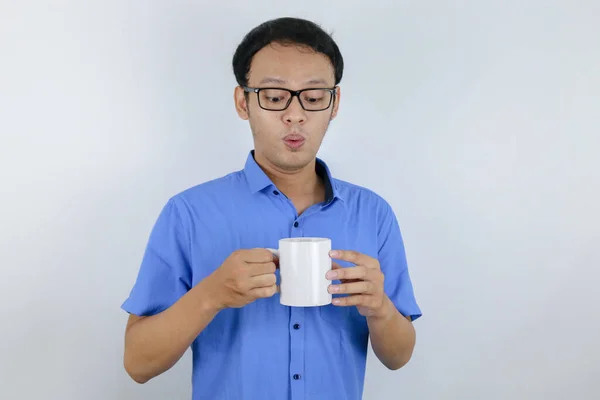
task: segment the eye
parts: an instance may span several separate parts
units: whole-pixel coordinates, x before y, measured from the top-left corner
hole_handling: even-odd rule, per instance
[[[289,96],[288,92],[276,89],[267,89],[260,92],[261,99],[265,102],[272,104],[284,103],[288,100]]]
[[[314,89],[316,90],[313,90],[307,91],[303,93],[303,101],[308,104],[316,104],[321,103],[327,100],[328,100],[329,92],[322,90]]]

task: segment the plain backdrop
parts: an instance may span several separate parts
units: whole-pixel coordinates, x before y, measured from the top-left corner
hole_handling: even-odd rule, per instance
[[[127,315],[119,308],[132,287],[151,226],[168,198],[181,190],[241,168],[252,145],[249,127],[234,114],[231,57],[243,34],[264,20],[287,15],[311,18],[333,34],[346,59],[340,113],[329,129],[319,156],[328,162],[335,176],[370,188],[389,200],[401,224],[417,298],[425,315],[415,323],[418,338],[413,360],[401,371],[387,371],[370,353],[364,395],[367,400],[408,399],[589,400],[600,399],[600,177],[600,3],[596,1],[302,1],[68,1],[0,0],[0,398],[53,400],[190,399],[191,359],[188,354],[170,371],[142,386],[131,381],[122,367],[123,335]]]

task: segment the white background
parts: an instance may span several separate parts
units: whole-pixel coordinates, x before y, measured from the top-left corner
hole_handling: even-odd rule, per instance
[[[102,400],[111,399],[190,399],[191,360],[188,353],[176,367],[143,386],[132,382],[122,368],[123,337],[126,315],[119,308],[133,284],[151,226],[167,198],[185,188],[241,168],[252,145],[249,127],[234,114],[231,56],[245,32],[266,19],[287,15],[312,18],[334,34],[346,60],[340,113],[328,132],[321,153],[337,177],[371,188],[386,198],[396,211],[404,235],[416,293],[425,316],[416,323],[418,341],[413,360],[401,371],[388,372],[370,354],[364,399],[457,399],[590,400],[600,398],[600,293],[600,158],[600,4],[596,1],[420,1],[408,2],[306,1],[287,4],[282,1],[40,1],[0,0],[0,399]]]

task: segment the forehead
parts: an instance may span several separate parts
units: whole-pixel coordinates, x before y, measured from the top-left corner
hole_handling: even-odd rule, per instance
[[[291,45],[270,44],[256,53],[252,60],[248,82],[250,86],[255,86],[267,84],[273,84],[282,85],[289,88],[301,88],[308,84],[315,84],[323,86],[332,87],[335,83],[333,66],[326,55],[316,52],[309,48]]]

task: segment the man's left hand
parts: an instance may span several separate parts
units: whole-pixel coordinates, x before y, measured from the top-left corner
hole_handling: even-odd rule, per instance
[[[327,273],[326,277],[331,280],[336,279],[340,280],[342,284],[334,285],[330,285],[329,292],[333,294],[347,294],[349,296],[333,298],[333,304],[339,306],[357,306],[359,313],[364,316],[369,317],[385,317],[389,314],[388,299],[384,291],[384,277],[378,260],[369,256],[355,251],[340,250],[336,250],[329,253],[331,258],[351,262],[356,266],[344,268],[332,261],[332,270]]]

